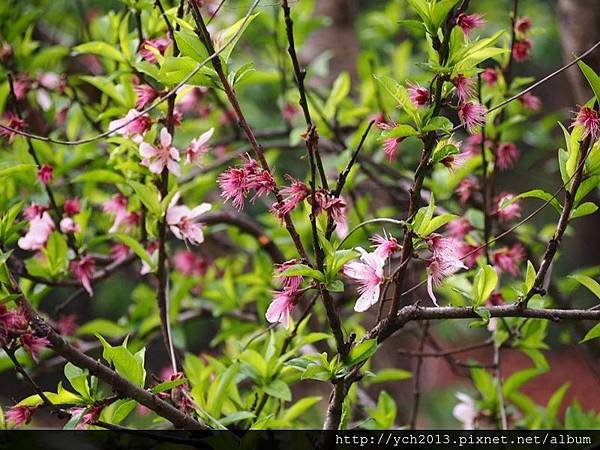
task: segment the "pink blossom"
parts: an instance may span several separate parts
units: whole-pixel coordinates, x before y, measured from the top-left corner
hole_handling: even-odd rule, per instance
[[[18,240],[18,246],[24,250],[38,250],[45,246],[49,236],[54,230],[55,226],[53,221],[49,214],[45,211],[44,211],[39,214],[32,217],[28,217],[29,223],[29,228],[26,234]]]
[[[93,406],[84,411],[86,411],[82,416],[76,427],[77,430],[83,430],[87,429],[89,425],[93,425],[97,422],[102,411],[104,407],[103,405],[96,405],[98,406]],[[83,408],[81,408],[73,415],[81,414]]]
[[[303,280],[303,276],[299,275],[286,276],[282,275],[286,270],[295,265],[301,262],[297,259],[293,259],[285,262],[277,266],[277,273],[275,277],[281,280],[282,287],[286,290],[294,292],[298,290]]]
[[[466,152],[461,152],[449,155],[448,155],[439,162],[451,171],[455,170],[455,169],[463,167],[466,162],[473,156]]]
[[[179,161],[180,157],[179,152],[176,148],[172,146],[172,136],[165,127],[160,131],[160,144],[153,146],[145,142],[141,142],[139,149],[140,154],[143,158],[141,164],[149,168],[152,173],[160,174],[166,168],[176,176],[180,175]]]
[[[464,13],[460,13],[456,20],[456,24],[460,27],[465,35],[469,35],[473,29],[482,27],[486,22],[483,15],[478,14],[474,14],[468,15]]]
[[[594,139],[599,136],[600,132],[600,114],[595,110],[586,106],[581,106],[571,126],[572,127],[579,126],[583,127],[584,131],[584,137],[590,136]]]
[[[35,410],[35,407],[23,406],[18,406],[18,405],[10,408],[5,414],[5,419],[9,422],[15,427],[18,427],[23,425],[29,423],[30,420]]]
[[[289,328],[290,316],[297,300],[297,293],[287,290],[282,291],[276,291],[274,298],[264,315],[269,323],[275,323],[279,322],[287,328]]]
[[[429,90],[417,84],[412,84],[408,83],[408,93],[412,103],[419,107],[427,105],[429,103],[430,97]]]
[[[452,81],[456,91],[460,104],[468,102],[470,98],[473,94],[473,80],[470,78],[468,78],[461,74],[458,74]]]
[[[483,253],[483,249],[481,246],[468,244],[464,242],[460,242],[457,250],[457,254],[460,255],[460,260],[464,263],[467,268],[471,268],[476,265],[477,260]]]
[[[186,92],[181,98],[177,104],[177,109],[183,114],[185,114],[193,112],[197,112],[201,117],[200,109],[198,103],[207,95],[208,89],[204,87],[194,87]]]
[[[204,242],[204,237],[202,229],[202,224],[198,221],[198,217],[210,210],[212,206],[207,203],[203,203],[195,208],[191,209],[184,205],[176,205],[180,197],[180,193],[176,193],[173,197],[169,205],[166,215],[166,221],[169,226],[171,231],[177,238],[196,245]]]
[[[520,152],[516,145],[512,143],[502,143],[497,147],[496,154],[496,163],[499,169],[504,170],[514,167],[519,157]]]
[[[200,158],[209,151],[210,147],[206,145],[208,141],[212,136],[214,132],[214,128],[212,128],[202,134],[197,138],[192,140],[186,152],[187,156],[186,161],[187,164],[196,164],[200,162]]]
[[[280,190],[280,194],[284,197],[281,203],[278,202],[274,203],[271,210],[275,216],[281,219],[287,214],[294,210],[297,205],[309,196],[311,192],[309,187],[304,183],[288,175],[287,174],[287,179],[291,182],[290,186]]]
[[[404,139],[403,137],[390,137],[384,139],[383,144],[384,154],[387,160],[390,162],[394,161],[396,159],[398,150],[401,143]],[[394,125],[390,125],[384,122],[378,122],[377,127],[385,131],[393,129]]]
[[[531,41],[528,39],[523,39],[515,42],[513,46],[512,56],[515,61],[520,62],[526,61],[529,57],[529,55],[532,45]]]
[[[64,217],[60,222],[60,231],[66,234],[71,233],[78,233],[80,232],[80,228],[78,224],[70,217]]]
[[[387,234],[384,229],[383,235],[378,235],[373,236],[370,240],[376,244],[374,252],[376,254],[382,258],[387,259],[393,254],[401,249],[403,247],[398,243],[397,239]]]
[[[44,88],[51,91],[58,91],[60,94],[63,91],[66,83],[65,77],[56,73],[52,72],[46,72],[41,74],[36,77],[38,84]]]
[[[93,276],[95,267],[94,259],[90,256],[84,256],[71,261],[69,265],[69,269],[80,282],[88,293],[90,297],[93,296],[93,291],[91,283],[91,280]]]
[[[21,73],[14,76],[13,81],[13,91],[15,96],[17,100],[24,100],[31,87],[31,81],[26,73]]]
[[[10,111],[5,112],[5,118],[4,125],[12,129],[20,131],[25,131],[25,121],[19,118],[17,115]],[[19,133],[10,130],[0,129],[0,137],[6,136],[8,139],[8,144],[13,144],[15,136]]]
[[[145,114],[140,114],[136,109],[131,109],[124,118],[111,121],[109,124],[109,131],[120,134],[125,137],[132,137],[137,141],[141,141],[141,136],[145,134],[150,128],[152,124],[152,121],[149,115]]]
[[[151,103],[158,97],[159,93],[157,90],[150,86],[146,85],[139,85],[134,87],[136,95],[136,109],[141,110]]]
[[[78,327],[76,321],[77,316],[74,314],[61,314],[58,319],[56,323],[56,327],[60,334],[64,335],[69,336],[74,334]]]
[[[496,69],[492,68],[486,68],[481,74],[482,79],[487,83],[487,85],[491,87],[491,86],[495,85],[498,80],[498,73]]]
[[[521,217],[521,207],[519,202],[513,200],[515,196],[509,193],[501,193],[498,197],[496,203],[496,211],[498,216],[501,221],[507,221],[515,219]]]
[[[433,232],[426,240],[432,255],[429,263],[427,267],[428,276],[427,283],[427,290],[430,297],[435,305],[439,306],[436,298],[433,292],[433,287],[439,286],[446,277],[455,273],[461,269],[467,268],[460,259],[460,250],[459,241],[452,238],[446,238]]]
[[[283,119],[287,122],[291,122],[297,114],[299,112],[299,108],[295,105],[288,102],[283,106],[282,111],[282,115]]]
[[[42,184],[47,185],[49,184],[52,179],[53,175],[53,168],[52,166],[48,164],[43,164],[39,169],[37,173],[37,178]]]
[[[24,349],[29,353],[33,360],[37,363],[39,359],[39,355],[42,349],[50,345],[50,342],[44,337],[38,337],[30,333],[25,333],[20,336],[20,339]]]
[[[460,119],[465,125],[470,133],[474,133],[477,128],[481,126],[485,125],[487,110],[483,105],[477,103],[467,102],[459,107],[458,114]]]
[[[113,259],[117,261],[122,260],[128,257],[130,253],[130,251],[129,247],[125,244],[121,243],[116,243],[118,244],[114,244],[111,248],[111,254],[113,258]]]
[[[481,154],[482,134],[477,132],[476,134],[470,135],[467,138],[464,146],[463,151],[471,156],[475,156]],[[485,145],[488,147],[492,145],[492,143],[490,140],[486,140]]]
[[[478,414],[478,412],[474,401],[471,397],[464,393],[458,392],[456,395],[460,402],[454,407],[453,411],[453,415],[458,421],[462,423],[463,429],[467,430],[471,430],[475,428],[475,424]]]
[[[109,200],[103,203],[102,208],[105,213],[111,214],[115,216],[114,222],[108,232],[111,233],[115,233],[118,229],[120,225],[126,221],[129,216],[128,205],[128,199],[123,195],[119,193],[114,196]]]
[[[522,34],[524,34],[528,32],[531,28],[532,27],[532,23],[530,18],[525,16],[526,17],[520,17],[515,20],[514,27],[516,31]]]
[[[461,239],[469,233],[475,229],[466,217],[462,217],[449,222],[446,227],[450,236],[456,239]]]
[[[173,263],[176,270],[187,276],[200,276],[206,273],[209,265],[207,259],[190,250],[181,250],[176,253],[173,258]]]
[[[471,198],[474,193],[478,192],[479,188],[477,181],[474,177],[470,176],[461,181],[455,191],[458,195],[460,203],[464,204]]]
[[[80,213],[80,201],[78,197],[73,197],[75,198],[67,198],[64,203],[63,207],[63,211],[65,215],[70,216],[72,216]]]
[[[540,110],[541,106],[541,100],[536,96],[528,92],[523,95],[519,98],[520,103],[526,108],[532,111],[536,112]]]
[[[171,44],[171,39],[164,37],[149,40],[145,40],[140,47],[138,52],[142,58],[151,63],[156,63],[157,61],[154,51],[157,51],[160,55],[164,55],[167,49]]]
[[[231,200],[234,207],[238,209],[242,209],[246,197],[254,188],[255,194],[252,201],[271,192],[273,192],[276,186],[275,181],[269,171],[262,169],[256,161],[248,157],[243,167],[233,167],[221,174],[218,180],[219,185],[222,192],[221,195],[227,201]]]
[[[346,264],[343,269],[344,275],[357,281],[358,285],[358,292],[360,295],[353,309],[358,312],[364,312],[378,302],[380,293],[381,284],[385,281],[384,274],[384,270],[385,259],[375,252],[369,253],[360,247],[356,249],[361,253],[360,261],[353,261]]]
[[[525,248],[520,244],[518,243],[509,248],[504,247],[495,251],[492,255],[492,260],[495,267],[501,272],[507,272],[514,276],[517,276],[519,271],[518,266],[525,256]]]

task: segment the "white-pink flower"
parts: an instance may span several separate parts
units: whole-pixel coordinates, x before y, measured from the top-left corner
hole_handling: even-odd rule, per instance
[[[376,235],[369,239],[377,245],[374,245],[376,254],[385,259],[389,257],[394,253],[401,249],[402,247],[395,238],[390,235],[388,236],[384,229],[383,235]]]
[[[121,119],[114,120],[109,123],[109,131],[120,134],[125,137],[133,137],[137,141],[141,141],[141,138],[152,125],[152,121],[149,115],[145,114],[140,114],[135,108],[128,111],[126,116]]]
[[[212,136],[214,132],[214,128],[212,128],[202,134],[197,138],[192,140],[187,150],[186,155],[186,164],[197,164],[202,155],[206,154],[209,150],[210,146],[206,145],[209,140]]]
[[[453,415],[458,421],[462,423],[464,430],[474,429],[476,419],[478,414],[476,406],[474,401],[471,397],[464,393],[458,392],[455,396],[461,401],[453,408]]]
[[[24,250],[38,250],[45,246],[49,236],[55,228],[54,223],[48,212],[44,211],[41,214],[29,219],[29,230],[25,235],[18,240],[18,246]]]
[[[64,217],[60,222],[60,231],[66,234],[71,233],[78,233],[80,232],[80,228],[78,224],[70,217]]]
[[[380,289],[381,285],[384,281],[384,270],[385,259],[380,255],[375,252],[369,253],[360,247],[356,249],[361,253],[360,261],[353,261],[345,265],[343,269],[344,275],[357,281],[359,285],[358,292],[360,295],[355,305],[354,310],[358,312],[363,312],[379,301]]]
[[[184,205],[176,205],[180,197],[179,193],[174,195],[169,205],[166,216],[166,219],[171,231],[177,238],[188,242],[192,244],[199,244],[204,241],[204,237],[202,229],[202,223],[198,221],[198,217],[210,210],[212,206],[207,203],[203,203],[196,207],[191,209]]]
[[[270,323],[274,323],[279,322],[287,328],[289,328],[289,324],[291,313],[294,307],[297,295],[294,291],[288,290],[276,291],[274,298],[265,314],[266,319]]]
[[[459,241],[452,238],[447,238],[435,233],[429,236],[426,241],[432,253],[432,256],[427,267],[428,278],[427,279],[427,290],[430,297],[435,305],[439,306],[436,298],[433,292],[433,287],[439,286],[446,277],[455,273],[459,270],[467,268],[460,258],[461,257]]]
[[[180,157],[179,152],[176,148],[172,146],[172,136],[165,127],[160,131],[160,143],[155,146],[145,142],[141,143],[139,148],[140,154],[143,158],[142,165],[148,167],[151,172],[159,174],[166,168],[176,176],[180,175],[179,161]]]

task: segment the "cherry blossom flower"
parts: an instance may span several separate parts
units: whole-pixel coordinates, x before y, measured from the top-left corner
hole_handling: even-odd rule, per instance
[[[460,252],[459,243],[456,239],[450,238],[446,238],[436,233],[432,233],[426,240],[432,255],[429,263],[427,267],[428,276],[427,281],[427,290],[430,297],[435,305],[439,306],[436,298],[433,292],[433,287],[439,286],[446,277],[455,273],[461,269],[467,268],[460,259]]]
[[[78,197],[73,197],[75,198],[67,198],[64,203],[63,207],[63,211],[65,215],[69,216],[73,216],[80,213],[80,201]]]
[[[295,265],[301,262],[297,259],[293,259],[285,262],[277,266],[277,271],[275,277],[281,280],[281,284],[284,290],[295,291],[299,289],[303,279],[302,275],[298,275],[286,276],[282,275],[286,270]]]
[[[512,56],[515,61],[520,62],[526,61],[529,57],[529,54],[532,47],[532,42],[528,39],[523,39],[515,42],[513,46]]]
[[[198,221],[198,217],[210,210],[212,206],[207,203],[203,203],[196,207],[191,209],[184,205],[176,205],[180,197],[179,192],[173,196],[166,213],[166,221],[172,233],[178,238],[194,245],[198,245],[204,241],[204,237],[202,229],[202,224]]]
[[[83,413],[80,420],[76,426],[76,430],[83,430],[88,429],[89,425],[93,425],[97,422],[104,407],[103,405],[97,405],[89,408]],[[83,408],[78,410],[72,415],[77,415],[82,413]],[[73,414],[73,409],[78,409],[73,407],[72,412]]]
[[[113,259],[117,261],[122,260],[128,257],[130,253],[130,251],[129,247],[125,244],[121,243],[116,243],[118,244],[114,244],[111,248],[111,255]]]
[[[114,120],[109,123],[109,131],[114,132],[128,138],[133,138],[135,142],[141,142],[141,138],[150,128],[152,124],[152,121],[149,115],[145,114],[140,114],[136,109],[130,109],[126,116],[120,119]]]
[[[5,119],[4,124],[8,127],[15,130],[21,131],[25,131],[25,121],[19,118],[17,115],[10,111],[5,113]],[[0,137],[7,137],[8,143],[11,144],[14,142],[14,138],[19,134],[14,131],[4,129],[0,129]]]
[[[158,249],[158,242],[156,241],[150,241],[146,247],[146,250],[148,254],[152,257],[154,254]],[[152,267],[144,260],[142,260],[142,266],[140,272],[141,275],[145,275],[151,273],[152,271]]]
[[[478,14],[474,14],[468,15],[464,13],[460,13],[456,19],[456,23],[462,30],[465,35],[469,35],[472,30],[476,28],[482,27],[486,22],[483,15]]]
[[[405,139],[402,137],[390,137],[384,139],[383,144],[384,154],[387,160],[390,162],[394,161],[396,159],[400,144]],[[385,131],[393,129],[394,125],[390,125],[385,122],[377,122],[377,127]]]
[[[73,233],[78,233],[80,232],[80,228],[78,224],[70,217],[64,217],[60,222],[59,226],[60,226],[61,233],[62,232],[66,234]]]
[[[519,201],[513,201],[515,195],[508,193],[501,193],[498,197],[496,203],[496,212],[500,220],[504,222],[518,218],[521,216],[521,207]]]
[[[475,423],[478,413],[474,400],[466,394],[459,392],[455,395],[460,401],[453,409],[453,415],[458,421],[462,423],[463,429],[470,430],[475,428]]]
[[[25,424],[29,423],[34,412],[36,408],[27,406],[17,406],[19,405],[11,407],[5,414],[6,421],[10,423],[15,427],[19,427]]]
[[[522,34],[525,34],[531,29],[532,25],[531,19],[529,17],[523,16],[525,17],[520,17],[516,19],[514,25],[514,29],[518,32]]]
[[[172,43],[170,39],[165,37],[164,37],[154,39],[150,40],[145,40],[140,47],[138,52],[142,58],[151,63],[156,63],[157,61],[156,56],[153,50],[157,51],[160,55],[164,55],[167,49]]]
[[[398,243],[397,239],[387,234],[384,229],[383,235],[377,234],[370,239],[374,244],[375,249],[374,252],[382,258],[386,259],[402,248],[402,246]]]
[[[269,323],[280,323],[287,328],[289,327],[291,312],[295,305],[298,296],[296,292],[288,290],[281,291],[276,291],[274,298],[264,315]]]
[[[470,269],[477,263],[477,259],[483,254],[483,248],[479,245],[471,245],[461,241],[458,246],[457,251],[457,255],[459,255],[459,259],[464,263],[466,267]]]
[[[33,216],[24,215],[29,221],[29,228],[26,234],[18,240],[18,246],[24,250],[38,250],[45,246],[50,234],[54,231],[55,227],[54,223],[47,211],[43,210],[40,213]]]
[[[13,77],[13,91],[15,96],[17,100],[24,100],[31,87],[31,81],[29,77],[26,73],[20,73]]]
[[[282,202],[277,202],[273,204],[271,210],[275,216],[281,219],[287,214],[294,210],[297,205],[309,196],[311,192],[309,187],[304,183],[288,175],[286,177],[291,183],[289,187],[286,187],[280,190],[280,194],[284,197]]]
[[[276,186],[275,181],[269,171],[262,169],[256,161],[247,156],[245,164],[241,167],[233,167],[221,174],[218,180],[219,185],[222,192],[221,195],[227,201],[231,200],[234,207],[241,210],[244,204],[244,200],[251,190],[255,189],[255,194],[251,201],[255,201],[259,197],[266,195],[274,190]]]
[[[181,250],[176,253],[173,258],[173,263],[176,270],[187,276],[200,276],[206,273],[209,265],[207,259],[190,250]]]
[[[412,103],[419,107],[424,106],[428,104],[430,99],[430,94],[428,89],[421,86],[417,84],[413,84],[409,83],[408,86],[408,93]]]
[[[477,192],[479,189],[476,178],[470,176],[463,179],[459,184],[455,191],[458,194],[460,203],[464,204],[471,198],[473,194]]]
[[[214,132],[214,128],[210,128],[210,129],[202,134],[197,138],[192,140],[186,152],[187,157],[185,162],[188,164],[196,164],[200,162],[201,157],[209,151],[210,147],[206,144],[212,136]]]
[[[60,334],[64,335],[69,336],[74,334],[78,327],[76,321],[77,316],[74,314],[61,314],[58,319],[56,323],[56,327]]]
[[[458,74],[452,81],[455,88],[460,104],[468,102],[473,94],[473,80],[470,78],[468,78],[461,74]]]
[[[159,91],[148,85],[138,85],[133,88],[136,94],[136,109],[140,110],[144,109],[147,105],[151,104],[159,95]]]
[[[93,291],[91,283],[91,280],[94,273],[95,265],[94,259],[89,255],[87,256],[83,256],[71,261],[69,265],[70,270],[76,278],[80,281],[84,288],[88,293],[91,298],[93,295]]]
[[[464,164],[473,156],[466,152],[461,152],[453,154],[447,156],[440,161],[445,167],[451,171],[455,170],[464,166]],[[449,141],[448,144],[452,144]]]
[[[113,214],[115,218],[114,222],[108,232],[111,233],[115,233],[118,229],[122,223],[126,221],[129,215],[128,206],[128,199],[123,195],[119,193],[114,196],[109,200],[103,203],[102,208],[105,213]]]
[[[496,69],[492,68],[486,68],[481,74],[482,80],[483,78],[487,85],[491,87],[491,86],[495,85],[498,80],[498,73]]]
[[[542,104],[540,98],[530,93],[526,93],[519,98],[520,103],[526,108],[532,111],[536,112],[540,110]]]
[[[207,96],[208,89],[204,87],[193,87],[183,94],[177,104],[177,108],[182,114],[186,114],[194,112],[201,117],[211,110],[209,107],[205,107],[203,113],[203,109],[199,106],[199,102]]]
[[[353,261],[346,264],[343,269],[344,275],[357,281],[358,285],[358,292],[360,295],[353,309],[358,312],[364,312],[378,302],[380,293],[381,284],[385,281],[384,274],[384,270],[385,259],[375,252],[369,253],[359,247],[357,249],[361,254],[360,261]]]
[[[52,166],[48,164],[43,164],[38,170],[37,174],[37,178],[42,184],[47,185],[49,184],[52,179],[53,175],[53,168]]]
[[[497,146],[496,152],[496,163],[499,169],[504,170],[514,167],[519,157],[520,152],[516,145],[512,143],[502,143]]]
[[[166,128],[162,128],[160,134],[160,142],[155,146],[149,144],[145,142],[141,142],[139,149],[140,154],[143,158],[141,164],[149,168],[150,172],[158,174],[162,173],[166,168],[176,176],[180,176],[180,168],[179,163],[180,157],[179,152],[176,148],[172,146],[172,137]]]
[[[481,126],[485,125],[487,110],[483,105],[477,103],[467,102],[459,107],[458,114],[460,119],[465,125],[467,129],[470,133],[474,133],[477,128]]]
[[[340,197],[333,197],[328,200],[325,206],[325,210],[326,210],[336,226],[335,231],[337,236],[341,238],[345,237],[348,233],[347,206],[345,201]]]
[[[579,126],[583,127],[584,131],[584,137],[591,136],[592,139],[596,139],[600,134],[600,114],[595,110],[586,106],[581,106],[577,113],[575,118],[572,123],[571,127]]]
[[[518,264],[525,258],[525,249],[521,244],[517,243],[510,247],[504,247],[495,251],[492,255],[492,260],[495,267],[501,272],[508,272],[513,276],[517,276],[519,272]]]
[[[50,342],[44,337],[38,337],[30,333],[25,333],[20,336],[20,340],[24,349],[29,353],[33,360],[37,363],[39,359],[39,355],[42,349],[50,345]]]
[[[446,227],[450,236],[456,239],[461,239],[469,233],[475,229],[468,219],[466,217],[462,217],[457,219],[453,220],[446,225]]]

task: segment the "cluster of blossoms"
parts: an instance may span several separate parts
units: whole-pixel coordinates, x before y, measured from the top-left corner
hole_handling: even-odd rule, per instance
[[[381,290],[381,286],[385,281],[384,268],[387,260],[396,252],[402,248],[394,237],[386,235],[385,231],[383,235],[376,235],[371,239],[375,243],[373,252],[368,252],[360,247],[356,249],[360,254],[360,261],[352,261],[346,264],[343,269],[343,274],[347,277],[354,280],[358,283],[358,292],[360,295],[355,304],[354,310],[358,312],[365,311],[378,302]]]
[[[276,278],[280,279],[282,290],[275,291],[273,300],[266,312],[265,317],[269,323],[275,323],[279,322],[287,328],[289,328],[290,318],[292,310],[299,300],[302,292],[300,286],[303,281],[303,277],[299,275],[287,276],[284,274],[286,270],[301,261],[295,259],[284,262],[277,267],[277,271]]]
[[[439,306],[436,298],[433,292],[433,287],[439,286],[446,277],[455,273],[461,269],[468,269],[462,260],[461,247],[456,239],[444,237],[438,233],[433,233],[425,239],[431,253],[431,257],[427,266],[427,290],[430,297],[436,306]]]
[[[532,26],[531,20],[527,17],[515,18],[514,25],[514,29],[517,38],[513,44],[512,57],[515,61],[520,62],[526,61],[529,57],[532,46],[532,42],[526,37]]]
[[[231,201],[233,206],[239,210],[243,208],[246,197],[254,190],[254,195],[251,200],[253,202],[263,196],[267,195],[275,190],[276,186],[275,180],[269,171],[261,168],[258,162],[250,157],[246,155],[244,164],[240,167],[232,167],[219,176],[218,183],[222,192],[221,195],[226,201]]]
[[[0,304],[0,344],[3,346],[8,346],[12,348],[21,347],[28,353],[35,362],[38,361],[41,350],[49,345],[49,341],[44,337],[38,337],[30,327],[30,321],[25,311],[19,308],[8,310],[6,305]]]

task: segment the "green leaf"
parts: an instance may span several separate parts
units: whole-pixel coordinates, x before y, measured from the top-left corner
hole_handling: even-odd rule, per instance
[[[199,64],[193,58],[186,56],[180,56],[176,57],[170,56],[166,56],[157,75],[159,81],[164,84],[169,85],[175,85],[180,83],[189,76],[190,73],[196,70]],[[199,86],[209,86],[211,83],[211,71],[207,66],[203,67],[188,80],[187,84]]]
[[[503,391],[504,395],[509,396],[514,392],[515,392],[522,386],[529,381],[548,371],[546,369],[538,368],[530,368],[516,372],[510,376],[504,381],[503,386]]]
[[[572,211],[570,218],[571,219],[579,218],[593,214],[598,210],[598,206],[592,202],[585,202],[580,205]]]
[[[180,386],[184,384],[188,381],[186,378],[181,378],[179,379],[178,379],[167,381],[160,383],[152,388],[150,392],[157,393],[163,392],[171,390],[176,387]]]
[[[90,84],[115,101],[120,105],[124,107],[128,107],[133,105],[128,105],[124,98],[124,97],[117,87],[109,78],[100,76],[82,76],[77,77],[82,81],[86,82]]]
[[[126,60],[123,54],[118,50],[112,46],[107,43],[99,41],[91,41],[78,45],[73,48],[74,53],[85,54],[83,53],[93,54],[120,62],[125,62]]]
[[[152,272],[156,271],[155,264],[151,257],[141,244],[135,239],[127,235],[118,233],[120,234],[113,234],[114,238],[120,241],[124,244],[128,246],[138,256],[143,260],[152,268]]]
[[[67,255],[68,249],[67,243],[65,237],[60,232],[56,231],[50,235],[46,246],[43,250],[43,252],[47,259],[48,265],[48,269],[51,275],[55,276],[63,272],[67,269],[68,261]]]
[[[533,288],[535,280],[536,275],[536,271],[532,263],[528,259],[527,264],[527,266],[525,282],[525,292],[529,292]]]
[[[382,131],[381,136],[381,140],[385,140],[391,138],[402,138],[412,136],[418,136],[419,132],[413,127],[407,124],[397,124],[393,129],[387,130]]]
[[[373,75],[376,80],[381,84],[385,91],[387,91],[405,111],[418,126],[420,123],[420,119],[417,113],[417,107],[412,102],[406,88],[398,83],[393,79],[384,75]]]
[[[259,13],[255,13],[247,18],[242,18],[229,27],[215,34],[214,38],[215,44],[215,50],[218,51],[233,38],[233,40],[224,51],[220,53],[220,57],[226,63],[238,42],[248,26],[257,17]]]
[[[526,198],[537,198],[550,203],[554,208],[557,212],[562,213],[562,207],[557,199],[551,194],[540,189],[535,189],[520,194],[515,197],[510,203],[511,203],[519,199]]]
[[[162,214],[162,210],[160,206],[159,199],[159,195],[157,190],[153,186],[152,188],[138,182],[134,181],[130,181],[129,183],[136,193],[149,212],[155,215],[160,217]]]
[[[586,63],[582,61],[578,61],[578,65],[580,69],[584,75],[593,91],[595,96],[598,101],[600,101],[600,78],[591,67],[589,67]]]
[[[458,2],[460,0],[440,0],[432,9],[431,16],[432,24],[435,29],[439,28],[448,15],[452,9]]]
[[[376,375],[365,380],[366,381],[371,384],[374,383],[380,383],[392,381],[399,381],[408,379],[412,378],[412,373],[406,370],[393,368],[387,368],[379,371]]]
[[[25,172],[31,172],[31,174],[35,174],[37,170],[37,166],[33,164],[17,164],[4,168],[0,168],[0,176],[2,178]]]
[[[344,285],[343,281],[339,280],[333,280],[327,284],[326,287],[330,292],[344,292]]]
[[[377,407],[375,408],[366,408],[367,413],[374,419],[378,428],[386,429],[390,429],[393,427],[397,413],[397,406],[394,399],[385,391],[381,391],[378,398]]]
[[[98,182],[112,184],[126,184],[126,179],[120,174],[111,170],[103,169],[93,169],[85,172],[73,178],[73,182],[77,183],[84,182]]]
[[[474,279],[472,291],[473,298],[476,306],[482,305],[490,296],[494,290],[497,284],[498,276],[494,268],[490,265],[486,265],[479,270]]]
[[[570,386],[570,383],[565,383],[555,391],[549,400],[546,407],[546,415],[548,420],[547,427],[548,429],[552,429],[555,425],[555,422],[557,418],[558,411],[566,393]]]
[[[92,401],[88,379],[89,372],[78,367],[69,362],[68,361],[64,368],[64,372],[65,376],[69,381],[71,385],[82,397],[88,401]]]
[[[56,405],[80,405],[84,403],[81,397],[63,388],[62,383],[59,383],[58,388],[56,393],[50,392],[43,392],[49,401]],[[23,406],[36,407],[44,404],[42,398],[37,394],[28,397],[20,401],[16,406]]]
[[[207,404],[209,407],[209,411],[212,415],[217,417],[221,416],[221,413],[225,400],[229,397],[230,389],[240,368],[240,363],[235,362],[224,371],[224,372],[217,376],[216,382],[211,384],[207,398]]]
[[[196,62],[200,63],[207,59],[209,55],[205,47],[194,32],[186,29],[182,29],[178,31],[175,31],[175,39],[180,50],[183,55],[193,58]]]
[[[321,281],[325,280],[324,274],[321,272],[306,265],[302,264],[295,264],[279,274],[279,277],[304,276],[311,278]]]
[[[568,277],[574,279],[577,281],[588,289],[600,300],[600,285],[597,281],[590,277],[582,274],[573,274]]]
[[[143,364],[143,348],[141,353],[139,352],[134,355],[126,348],[126,339],[121,346],[112,346],[99,334],[95,335],[101,342],[103,346],[103,356],[106,361],[113,364],[117,372],[122,376],[128,379],[133,383],[141,387],[145,385],[145,377],[146,373]]]
[[[434,232],[440,228],[458,217],[459,216],[452,214],[446,213],[432,218],[424,231],[422,235],[427,236]]]
[[[585,336],[579,343],[583,343],[600,337],[600,323],[596,325],[592,328],[591,328]]]
[[[351,350],[345,361],[345,366],[349,367],[357,364],[365,360],[371,356],[377,351],[378,345],[376,339],[367,339],[354,347]]]
[[[103,319],[95,319],[88,322],[78,328],[76,334],[79,336],[99,334],[113,338],[117,338],[125,336],[128,330],[109,320]]]
[[[323,115],[328,119],[332,119],[334,116],[338,105],[349,95],[351,84],[350,75],[346,72],[341,72],[334,82],[330,95],[325,104]]]
[[[326,381],[330,380],[332,376],[331,372],[327,369],[317,364],[310,364],[303,372],[301,376],[301,380],[308,379],[312,379],[322,381]]]
[[[277,379],[272,381],[269,385],[264,387],[264,391],[269,395],[273,397],[281,399],[285,401],[291,401],[291,392],[289,388],[286,383],[281,380]]]
[[[322,397],[316,396],[304,397],[286,410],[283,417],[283,421],[290,423],[301,416],[305,412],[314,405],[318,403],[322,398]]]

